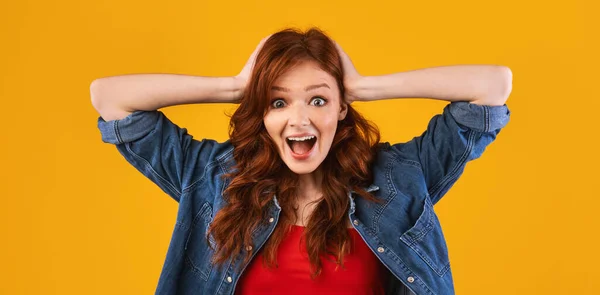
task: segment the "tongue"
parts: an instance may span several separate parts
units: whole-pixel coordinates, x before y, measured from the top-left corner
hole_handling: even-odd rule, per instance
[[[291,148],[295,154],[304,154],[308,152],[311,148],[311,143],[310,145],[309,141],[293,141],[291,144]]]

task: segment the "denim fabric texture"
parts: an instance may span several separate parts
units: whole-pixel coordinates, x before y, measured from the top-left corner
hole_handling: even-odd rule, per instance
[[[469,161],[479,158],[509,120],[510,112],[507,106],[487,106],[458,101],[447,104],[441,114],[433,116],[423,134],[403,143],[380,143],[377,156],[372,166],[373,183],[365,189],[384,201],[378,205],[358,197],[351,189],[348,194],[350,205],[348,218],[372,251],[389,270],[393,277],[386,294],[420,294],[442,295],[455,294],[447,247],[441,226],[433,207],[457,181]],[[155,294],[234,294],[237,283],[243,272],[242,257],[233,258],[221,268],[212,265],[210,260],[213,253],[206,242],[206,231],[217,211],[225,205],[222,195],[230,180],[220,177],[234,168],[233,147],[229,141],[221,143],[209,139],[195,140],[186,130],[173,123],[160,111],[137,111],[120,120],[105,121],[99,116],[97,123],[104,142],[113,144],[127,161],[179,203],[175,226]],[[276,227],[281,209],[275,196],[269,208],[269,217],[254,232],[253,253],[258,252]]]

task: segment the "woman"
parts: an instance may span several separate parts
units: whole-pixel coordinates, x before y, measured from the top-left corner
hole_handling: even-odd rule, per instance
[[[341,47],[316,28],[303,32],[286,29],[262,40],[240,73],[234,77],[201,77],[161,74],[130,75],[98,79],[91,84],[92,103],[99,113],[98,124],[104,142],[113,143],[128,161],[180,204],[176,224],[156,293],[173,294],[453,294],[454,290],[445,240],[433,206],[459,178],[467,162],[478,158],[509,120],[510,113],[505,103],[511,89],[511,74],[508,68],[500,66],[453,66],[424,69],[381,76],[360,76]],[[404,97],[425,97],[450,101],[441,114],[433,117],[423,134],[405,143],[380,143],[378,130],[352,108],[351,102]],[[196,140],[157,109],[173,105],[207,102],[235,102],[241,104],[231,118],[230,139],[222,144],[208,139]]]

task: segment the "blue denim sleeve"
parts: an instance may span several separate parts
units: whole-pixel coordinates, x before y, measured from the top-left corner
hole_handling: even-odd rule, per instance
[[[101,117],[98,118],[97,125],[101,133],[103,142],[114,144],[127,161],[174,199],[179,202],[181,193],[196,180],[201,177],[205,167],[222,151],[225,145],[212,140],[204,139],[200,141],[194,139],[192,135],[188,134],[186,128],[181,128],[172,122],[160,111],[137,111],[122,119],[106,121]]]
[[[424,133],[408,142],[393,145],[392,148],[420,163],[431,200],[433,204],[437,203],[452,186],[463,172],[467,162],[479,158],[490,143],[494,141],[499,132],[509,122],[510,112],[506,104],[499,106],[478,105],[463,101],[456,101],[447,105],[441,114],[435,115],[430,121]]]

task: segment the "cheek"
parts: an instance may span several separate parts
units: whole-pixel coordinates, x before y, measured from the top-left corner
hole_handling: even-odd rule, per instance
[[[338,119],[337,121],[337,116],[327,115],[328,116],[323,116],[321,120],[320,119],[321,124],[321,128],[322,132],[328,134],[326,135],[332,138],[335,133],[337,127]]]
[[[280,137],[282,130],[282,126],[280,118],[279,119],[277,115],[272,114],[268,114],[268,115],[264,117],[263,122],[268,133],[273,139]]]

